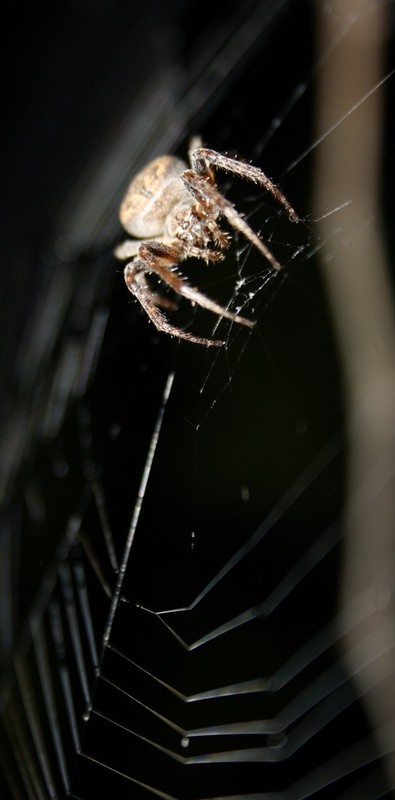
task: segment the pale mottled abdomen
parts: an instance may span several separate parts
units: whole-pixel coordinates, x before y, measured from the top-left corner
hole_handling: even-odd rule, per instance
[[[186,164],[182,160],[172,156],[160,156],[152,161],[134,177],[130,184],[120,207],[120,221],[127,232],[131,235],[138,238],[150,238],[163,235],[167,218],[172,208],[183,199],[186,190],[179,178],[186,168]]]

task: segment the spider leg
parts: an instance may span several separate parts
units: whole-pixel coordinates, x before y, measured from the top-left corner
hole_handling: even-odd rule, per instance
[[[136,256],[141,242],[137,240],[127,239],[116,246],[113,252],[116,258],[120,260],[125,260]]]
[[[145,292],[146,296],[148,294],[155,305],[172,310],[177,309],[177,304],[166,297],[161,296],[160,294],[153,291],[147,282],[145,272],[141,271],[136,271],[135,280]],[[114,249],[114,256],[120,260],[125,260],[136,256],[141,245],[141,240],[137,240],[127,239]]]
[[[164,244],[157,242],[143,242],[139,249],[139,260],[144,266],[146,271],[154,272],[177,293],[187,298],[191,301],[219,316],[227,318],[235,322],[253,328],[255,323],[224,308],[190,285],[171,268],[180,262],[183,256],[182,244]],[[188,248],[188,254],[211,260],[210,251],[203,248]],[[221,257],[223,254],[215,254]]]
[[[150,294],[144,286],[139,278],[141,272],[148,271],[142,262],[136,260],[125,267],[125,279],[128,289],[138,300],[148,316],[152,321],[158,331],[201,345],[207,346],[223,346],[226,342],[219,340],[212,340],[190,334],[170,324],[158,308],[155,301],[155,296]]]
[[[143,291],[145,296],[149,298],[154,305],[169,310],[175,310],[179,307],[176,302],[164,296],[153,290],[147,280],[147,271],[141,269],[136,271],[134,279],[139,286]],[[126,274],[124,271],[125,278],[126,280]]]
[[[230,158],[210,149],[199,147],[198,149],[190,151],[190,157],[192,168],[200,175],[205,175],[209,174],[209,166],[211,165],[232,173],[251,181],[261,186],[270,192],[274,196],[276,200],[282,204],[292,221],[298,222],[299,218],[296,212],[286,198],[278,188],[265,174],[262,170],[247,163],[238,160],[234,158]]]
[[[187,170],[182,174],[182,179],[190,192],[205,209],[218,208],[222,216],[226,217],[231,226],[245,236],[262,254],[276,271],[280,270],[281,266],[268,248],[236,210],[233,205],[221,194],[215,185],[202,176],[197,174],[192,170]]]
[[[139,249],[141,245],[142,241],[141,239],[126,239],[114,248],[113,252],[115,257],[120,260],[125,260],[130,259],[137,256]],[[164,237],[156,237],[151,239],[144,239],[144,241],[157,241],[166,243],[168,240]]]
[[[126,260],[137,256],[143,240],[137,240],[127,239],[114,248],[114,256],[119,260]],[[191,257],[203,258],[207,261],[221,261],[225,257],[223,253],[208,248],[204,249],[188,245],[188,255]],[[228,236],[221,231],[215,222],[211,222],[213,229],[213,235],[216,240],[216,244],[224,249],[229,246]],[[167,245],[172,245],[174,240],[159,237],[155,237],[151,242],[158,242]],[[143,241],[149,242],[151,240],[148,239]]]

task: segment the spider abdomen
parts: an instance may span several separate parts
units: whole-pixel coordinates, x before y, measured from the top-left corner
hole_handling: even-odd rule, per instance
[[[160,156],[152,161],[134,177],[130,184],[120,208],[120,221],[130,235],[140,238],[150,238],[163,235],[168,217],[173,207],[181,202],[185,196],[186,191],[180,177],[186,168],[186,164],[180,159],[173,156]]]

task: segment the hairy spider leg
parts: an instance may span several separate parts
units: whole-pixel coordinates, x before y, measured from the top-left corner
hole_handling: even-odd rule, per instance
[[[155,294],[148,294],[146,289],[139,280],[139,275],[143,272],[151,271],[138,259],[126,265],[124,273],[126,284],[129,290],[137,299],[159,332],[163,332],[181,339],[204,346],[223,346],[226,342],[219,340],[213,340],[195,336],[181,329],[171,325],[166,318],[157,307]]]
[[[275,270],[279,271],[281,266],[269,249],[237,211],[233,205],[222,195],[214,184],[206,177],[197,174],[192,170],[186,170],[181,177],[183,181],[190,192],[204,208],[209,209],[217,208],[222,216],[226,217],[231,226],[245,236],[263,255]]]
[[[138,253],[138,260],[143,266],[145,270],[156,274],[177,293],[187,298],[191,301],[219,316],[221,316],[248,327],[253,328],[256,323],[226,309],[187,283],[184,278],[177,274],[172,267],[183,259],[184,248],[182,244],[167,244],[156,242],[143,242],[140,246]],[[188,249],[188,255],[212,261],[222,260],[223,254],[203,248],[192,247]]]
[[[141,269],[136,274],[134,279],[139,285],[144,292],[155,305],[161,308],[169,310],[177,310],[178,306],[176,302],[154,290],[147,281],[147,272]]]
[[[143,242],[157,242],[172,245],[175,240],[164,236],[137,240],[135,239],[127,239],[115,247],[114,252],[115,257],[120,260],[126,260],[137,256],[140,247]],[[214,240],[215,245],[223,249],[227,249],[230,244],[230,237],[226,232],[222,231],[214,219],[207,219],[206,222],[210,235]],[[208,248],[204,250],[204,256],[201,248],[197,248],[192,245],[188,244],[188,257],[192,257],[205,258],[206,262],[224,260],[224,255],[215,250]]]
[[[209,174],[209,166],[211,165],[232,173],[251,181],[261,186],[270,192],[274,196],[276,200],[282,204],[292,221],[298,222],[299,218],[296,212],[286,198],[278,188],[265,174],[262,170],[243,161],[239,161],[235,158],[230,158],[207,148],[199,148],[189,152],[192,167],[198,174],[203,175]]]

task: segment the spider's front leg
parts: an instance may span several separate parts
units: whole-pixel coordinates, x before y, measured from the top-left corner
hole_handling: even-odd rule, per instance
[[[139,302],[159,332],[163,332],[172,336],[205,346],[223,346],[226,342],[219,340],[212,340],[190,334],[170,324],[157,306],[158,300],[158,296],[150,290],[144,279],[145,273],[149,271],[138,258],[126,265],[124,272],[125,281],[129,290]]]
[[[212,261],[222,260],[223,254],[212,250],[190,246],[185,249],[182,243],[167,244],[156,242],[143,242],[139,249],[139,258],[146,271],[155,273],[169,286],[177,293],[220,317],[224,317],[233,321],[251,328],[256,324],[252,321],[247,319],[226,309],[187,283],[184,278],[177,274],[173,269],[174,265],[179,263],[186,255],[201,258]]]
[[[278,188],[266,175],[262,170],[247,163],[236,159],[225,156],[213,150],[206,148],[200,147],[190,151],[190,158],[192,167],[195,172],[200,175],[206,175],[210,174],[210,166],[214,166],[237,175],[253,182],[261,186],[270,192],[274,196],[276,200],[282,204],[292,221],[298,222],[299,218],[296,212],[286,198]]]
[[[185,255],[184,246],[180,243],[167,244],[156,242],[142,242],[139,247],[137,257],[125,267],[124,276],[128,288],[140,303],[158,330],[188,341],[207,346],[222,346],[225,342],[195,336],[171,325],[157,307],[159,302],[157,294],[152,291],[144,279],[146,273],[154,273],[177,293],[216,314],[252,328],[255,323],[229,311],[208,298],[196,289],[188,285],[185,280],[174,271],[174,265],[179,263]],[[222,254],[200,248],[189,248],[188,254],[211,260],[218,260],[222,259]]]
[[[219,191],[215,185],[205,177],[198,174],[192,170],[187,170],[182,174],[182,179],[189,191],[202,206],[211,213],[225,217],[233,228],[244,235],[262,254],[269,262],[274,269],[279,271],[281,266],[270,250],[252,229],[241,215],[237,212],[235,208]]]

